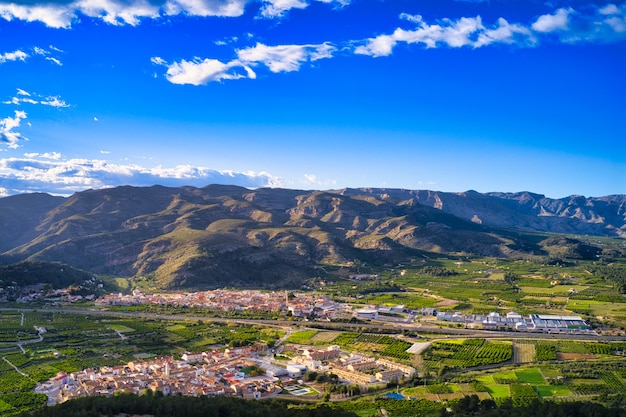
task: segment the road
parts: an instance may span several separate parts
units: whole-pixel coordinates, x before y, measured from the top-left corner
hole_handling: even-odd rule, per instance
[[[220,322],[224,323],[233,322],[245,324],[260,324],[273,327],[291,327],[296,326],[314,329],[346,329],[379,331],[384,332],[403,330],[416,331],[426,334],[440,334],[452,337],[459,337],[496,339],[501,338],[510,339],[575,340],[598,341],[626,341],[626,336],[558,334],[515,332],[508,332],[455,328],[441,328],[437,326],[418,323],[388,323],[380,322],[358,323],[348,323],[313,321],[306,322],[283,320],[264,320],[227,318],[200,316],[158,314],[134,312],[123,312],[93,309],[49,308],[0,308],[0,311],[30,312],[35,311],[50,313],[59,313],[147,319],[162,320],[185,321]]]

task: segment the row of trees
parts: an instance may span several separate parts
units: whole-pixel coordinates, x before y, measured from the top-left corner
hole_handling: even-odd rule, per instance
[[[326,417],[356,417],[358,412],[374,408],[394,417],[561,417],[626,417],[626,409],[620,406],[611,408],[593,402],[566,402],[562,403],[534,400],[519,408],[509,399],[498,405],[491,399],[480,400],[476,395],[468,396],[452,403],[446,408],[439,403],[425,400],[395,400],[353,401],[329,404],[325,403],[311,404],[277,400],[253,401],[230,397],[164,397],[160,392],[154,393],[147,391],[145,395],[121,394],[111,397],[85,397],[22,415],[33,417],[110,417],[121,415],[149,415],[157,417]]]

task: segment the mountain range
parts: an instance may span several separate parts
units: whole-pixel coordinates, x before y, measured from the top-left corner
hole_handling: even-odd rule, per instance
[[[550,237],[545,233],[626,238],[626,194],[589,198],[578,195],[556,200],[532,193],[480,193],[473,191],[451,193],[434,191],[372,188],[313,191],[262,188],[253,190],[234,186],[210,185],[204,188],[186,187],[120,187],[80,192],[66,198],[38,193],[0,198],[0,261],[6,264],[21,261],[56,261],[96,274],[127,277],[142,277],[163,288],[203,288],[228,285],[277,287],[298,285],[324,265],[350,264],[354,262],[387,263],[431,253],[504,257],[538,256],[588,258],[600,255],[601,250],[573,237]]]

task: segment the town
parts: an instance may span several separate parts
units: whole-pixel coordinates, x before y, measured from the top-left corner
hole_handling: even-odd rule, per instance
[[[48,397],[48,404],[52,405],[83,396],[103,395],[110,396],[117,392],[128,392],[140,395],[149,390],[167,395],[207,396],[228,395],[251,399],[261,399],[275,396],[284,390],[292,395],[317,394],[313,388],[302,384],[301,378],[309,371],[333,374],[343,381],[369,387],[383,388],[390,382],[398,382],[412,377],[417,371],[412,367],[385,359],[376,359],[370,356],[342,351],[335,345],[323,349],[295,346],[287,346],[299,352],[290,363],[283,365],[274,360],[272,352],[265,344],[258,343],[248,347],[200,352],[185,352],[178,361],[170,356],[133,361],[121,366],[87,369],[69,374],[62,372],[36,387],[35,392],[42,393]]]
[[[462,314],[458,312],[439,311],[434,308],[424,308],[417,310],[406,309],[403,305],[393,306],[369,306],[355,305],[333,301],[329,296],[312,293],[266,292],[255,290],[231,290],[219,289],[210,291],[183,293],[163,293],[145,294],[136,290],[131,294],[111,293],[95,300],[96,306],[125,306],[149,304],[196,307],[222,311],[243,311],[250,310],[270,312],[279,312],[289,316],[309,320],[358,319],[371,321],[372,320],[403,324],[412,323],[419,317],[433,319],[440,323],[449,323],[462,325],[467,328],[489,330],[587,335],[598,335],[580,316],[568,316],[531,314],[526,317],[512,311],[504,315],[494,311],[486,315],[474,314]]]

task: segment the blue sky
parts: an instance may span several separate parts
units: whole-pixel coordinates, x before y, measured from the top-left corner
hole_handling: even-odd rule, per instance
[[[531,0],[114,0],[0,1],[0,196],[39,191],[67,195],[80,190],[127,184],[203,185],[214,183],[311,189],[333,189],[347,187],[384,187],[452,191],[533,191],[556,199],[574,194],[597,196],[626,193],[626,1]]]

